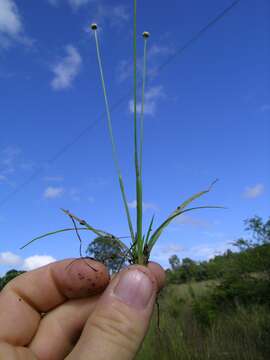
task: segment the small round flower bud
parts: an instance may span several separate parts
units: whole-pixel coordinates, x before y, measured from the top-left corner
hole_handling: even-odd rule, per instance
[[[96,23],[92,23],[91,26],[92,31],[93,30],[97,30],[98,27]]]
[[[150,37],[150,33],[145,31],[146,32],[142,32],[144,33],[142,34],[145,39],[146,37],[146,39]]]

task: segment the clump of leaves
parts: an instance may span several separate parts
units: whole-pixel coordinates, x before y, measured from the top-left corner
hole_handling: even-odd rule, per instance
[[[131,218],[123,179],[118,160],[116,144],[114,137],[111,114],[102,63],[101,51],[99,41],[99,32],[98,25],[94,23],[90,26],[94,34],[96,46],[98,64],[105,103],[107,122],[112,148],[113,158],[117,173],[123,203],[128,224],[131,239],[131,243],[129,247],[118,237],[106,231],[95,228],[86,221],[79,218],[67,210],[63,210],[71,219],[75,228],[67,228],[47,233],[32,240],[22,247],[23,248],[33,242],[44,237],[67,231],[76,231],[78,237],[81,243],[79,231],[83,230],[93,232],[97,237],[94,241],[98,238],[105,238],[107,241],[116,242],[122,252],[123,258],[134,264],[147,265],[151,252],[157,241],[167,226],[176,218],[184,213],[200,209],[213,208],[221,208],[218,206],[203,206],[189,207],[194,201],[209,192],[216,181],[215,181],[205,190],[199,192],[187,199],[180,205],[153,231],[154,220],[153,216],[145,232],[143,230],[143,186],[142,182],[143,144],[144,131],[143,133],[144,117],[145,91],[147,67],[147,46],[150,36],[149,32],[143,32],[144,49],[143,62],[143,72],[141,102],[141,107],[138,122],[137,95],[137,0],[134,0],[133,51],[133,61],[134,95],[134,119],[133,123],[134,129],[134,159],[136,182],[136,212],[137,216],[135,230]]]

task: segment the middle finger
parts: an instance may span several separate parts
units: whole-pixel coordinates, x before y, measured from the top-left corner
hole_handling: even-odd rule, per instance
[[[88,318],[94,309],[99,298],[99,294],[90,298],[84,299],[70,300],[47,314],[45,316],[41,321],[38,330],[29,346],[32,351],[34,352],[38,359],[45,360],[54,360],[63,359],[72,350],[81,334],[83,328]]]

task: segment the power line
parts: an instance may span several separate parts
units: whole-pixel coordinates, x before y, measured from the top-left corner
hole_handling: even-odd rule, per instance
[[[211,28],[215,25],[229,13],[241,0],[235,0],[208,23],[203,27],[196,33],[182,46],[166,59],[157,69],[159,73],[178,56],[180,55],[188,48],[200,38]],[[50,165],[56,161],[74,145],[85,135],[97,125],[101,119],[106,115],[104,111],[100,116],[85,128],[75,137],[71,141],[66,144],[45,163],[48,165]],[[9,200],[33,181],[44,171],[44,166],[40,166],[35,172],[3,198],[1,199],[0,203],[0,207],[7,203]],[[129,98],[133,91],[133,88],[128,92],[116,102],[111,106],[111,112],[115,111],[121,104]]]

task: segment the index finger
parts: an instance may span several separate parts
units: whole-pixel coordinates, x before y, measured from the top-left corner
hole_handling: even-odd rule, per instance
[[[98,262],[87,259],[70,259],[62,261],[56,262],[38,269],[21,275],[9,283],[0,293],[0,341],[6,341],[15,345],[28,345],[37,329],[40,320],[41,314],[50,310],[60,305],[69,299],[80,298],[90,296],[102,292],[109,282],[109,275],[104,265]]]

